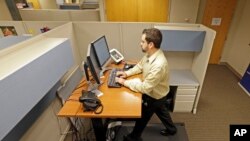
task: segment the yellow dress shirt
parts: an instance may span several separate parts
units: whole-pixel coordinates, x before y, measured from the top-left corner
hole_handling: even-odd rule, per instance
[[[138,92],[149,95],[151,97],[157,99],[159,99],[167,95],[169,91],[169,74],[168,63],[164,55],[163,51],[159,49],[158,51],[157,51],[149,57],[146,55],[142,58],[138,64],[131,69],[124,72],[129,76],[141,73],[143,73],[142,78],[142,80],[138,79],[138,78],[127,80],[124,82],[124,86],[128,87],[132,90]]]

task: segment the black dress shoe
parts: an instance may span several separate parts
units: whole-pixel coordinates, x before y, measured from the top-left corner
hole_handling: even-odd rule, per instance
[[[141,137],[136,138],[131,136],[129,133],[128,135],[124,136],[124,140],[122,141],[143,141]]]
[[[164,129],[160,131],[160,134],[164,136],[176,135],[174,134],[176,134],[176,130],[175,132],[170,132],[165,129]]]

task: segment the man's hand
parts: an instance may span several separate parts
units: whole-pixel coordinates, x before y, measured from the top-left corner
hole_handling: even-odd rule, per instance
[[[127,74],[123,71],[118,71],[116,72],[116,76],[117,76],[121,78],[126,78],[127,76]]]
[[[125,79],[117,77],[115,78],[115,82],[119,83],[123,85],[124,85]]]

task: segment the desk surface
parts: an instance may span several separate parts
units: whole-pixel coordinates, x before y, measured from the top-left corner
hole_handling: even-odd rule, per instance
[[[99,89],[102,93],[103,91],[103,95],[99,97],[103,104],[104,108],[102,113],[100,114],[96,114],[92,112],[83,112],[83,108],[81,103],[78,100],[81,95],[82,90],[87,88],[87,86],[86,82],[83,77],[81,82],[78,86],[79,88],[75,90],[66,102],[60,111],[59,110],[58,116],[63,117],[88,117],[107,118],[105,117],[114,118],[137,118],[141,116],[141,95],[140,93],[136,93],[125,87],[117,88],[108,88],[107,84],[109,71],[106,71],[103,80],[104,83],[99,87]],[[134,76],[136,77],[140,77],[139,74],[138,76]],[[118,67],[120,66],[116,66],[114,67]]]

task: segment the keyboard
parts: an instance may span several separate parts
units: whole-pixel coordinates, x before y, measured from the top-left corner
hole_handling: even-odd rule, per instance
[[[108,87],[111,88],[120,88],[121,86],[121,84],[115,82],[116,72],[122,70],[120,69],[115,68],[111,69],[108,79]]]

